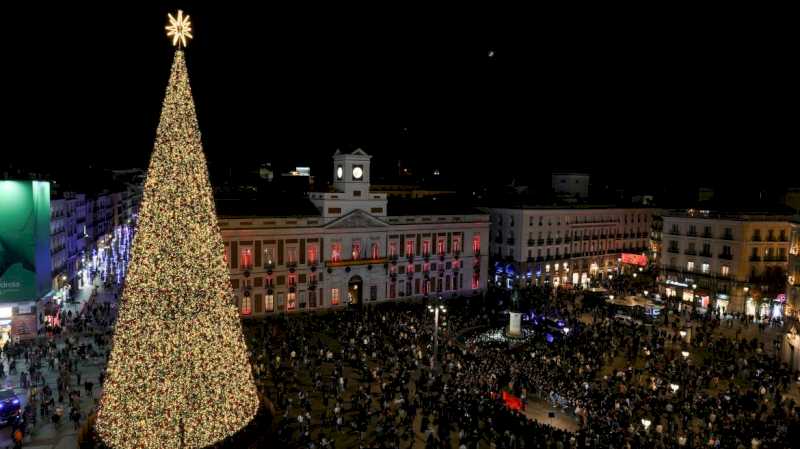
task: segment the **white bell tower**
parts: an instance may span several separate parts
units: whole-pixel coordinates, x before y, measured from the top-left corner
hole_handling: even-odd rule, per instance
[[[333,185],[336,190],[356,199],[360,197],[365,197],[369,195],[370,181],[370,162],[371,156],[367,154],[361,149],[357,149],[351,153],[343,153],[338,150],[334,153],[333,160],[333,167],[334,171],[333,176]]]

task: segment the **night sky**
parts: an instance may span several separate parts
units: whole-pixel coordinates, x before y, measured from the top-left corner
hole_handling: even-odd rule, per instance
[[[310,3],[295,11],[224,2],[215,9],[186,2],[144,7],[137,4],[92,7],[73,2],[53,8],[3,12],[5,110],[3,164],[68,168],[92,165],[100,167],[147,166],[173,51],[164,31],[167,12],[182,7],[192,18],[195,36],[186,53],[206,152],[212,166],[237,165],[271,161],[280,166],[308,164],[327,175],[329,157],[338,146],[362,146],[385,165],[399,157],[436,166],[458,180],[523,178],[555,169],[590,170],[625,184],[696,183],[787,183],[798,178],[797,106],[798,102],[797,38],[792,16],[773,12],[767,19],[748,12],[734,18],[721,11],[518,11],[417,9],[397,2],[392,9],[317,10]]]

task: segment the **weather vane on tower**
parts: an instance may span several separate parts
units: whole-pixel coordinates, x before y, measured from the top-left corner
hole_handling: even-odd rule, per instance
[[[191,39],[193,37],[191,33],[192,29],[188,14],[184,17],[182,10],[178,10],[177,17],[173,17],[173,15],[168,13],[169,23],[165,28],[168,31],[167,36],[172,38],[173,45],[179,48],[187,46],[187,38]]]

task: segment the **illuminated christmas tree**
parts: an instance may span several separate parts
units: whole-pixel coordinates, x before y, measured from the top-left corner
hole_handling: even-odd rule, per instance
[[[144,187],[142,202],[103,392],[97,417],[96,429],[103,441],[112,448],[201,448],[215,443],[237,432],[253,418],[259,405],[237,310],[232,302],[232,292],[214,205],[183,52],[179,46],[175,54],[153,152]],[[188,18],[179,13],[171,26],[174,43],[185,45],[191,30]]]

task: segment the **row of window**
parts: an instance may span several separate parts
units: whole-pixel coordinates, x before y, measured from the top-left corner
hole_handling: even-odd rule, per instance
[[[762,249],[758,247],[751,248],[751,260],[758,260],[763,256],[764,260],[778,259],[782,260],[786,258],[786,248],[773,248],[769,247]],[[689,242],[685,253],[688,255],[698,255],[706,257],[713,257],[710,243],[703,243],[702,247],[702,251],[698,254],[695,242]],[[733,255],[731,251],[731,247],[727,245],[722,245],[722,252],[717,256],[721,258],[732,259]],[[673,240],[669,242],[668,252],[677,253],[680,251],[678,242]]]
[[[269,313],[278,310],[291,310],[309,308],[324,307],[323,289],[300,292],[298,302],[298,293],[294,292],[272,294],[268,293],[264,295],[258,294],[242,297],[240,301],[240,310],[242,315],[250,315],[254,313],[254,307],[257,312],[263,311]],[[401,280],[398,284],[393,282],[388,285],[388,298],[393,299],[405,296],[421,295],[459,290],[463,288],[463,274],[458,276],[446,276],[442,278],[409,280],[407,283]],[[342,289],[332,287],[329,291],[329,300],[331,306],[341,305]],[[480,273],[473,273],[471,284],[472,289],[480,289]],[[369,301],[377,300],[377,286],[372,284],[369,288]],[[348,301],[353,302],[353,298],[348,297]]]
[[[565,225],[586,223],[619,223],[628,224],[648,222],[645,214],[627,214],[622,216],[607,215],[601,216],[596,215],[574,216],[563,216],[563,222]],[[555,223],[556,226],[562,226],[562,216],[530,216],[528,225],[532,226],[536,225],[541,226],[551,226]],[[501,227],[504,221],[503,215],[495,215],[495,222]],[[515,219],[513,215],[508,215],[507,222],[510,227],[514,227],[515,223]]]
[[[381,251],[378,243],[372,243],[369,248],[369,252],[365,253],[360,240],[353,240],[349,255],[351,260],[370,259],[381,259]],[[252,269],[254,264],[254,250],[247,246],[242,246],[239,251],[239,268],[244,269]],[[309,242],[306,249],[307,253],[306,262],[311,265],[318,263],[319,259],[318,245]],[[343,247],[341,242],[332,242],[331,247],[331,261],[338,262],[343,259]],[[298,247],[287,245],[286,250],[286,263],[290,265],[298,263]],[[406,239],[405,244],[405,256],[414,257],[416,246],[416,239]],[[446,255],[446,238],[441,237],[436,240],[436,255]],[[452,236],[451,251],[453,254],[462,252],[461,240],[460,236]],[[273,247],[266,247],[264,251],[264,259],[268,265],[273,265],[275,260]],[[388,245],[388,257],[398,257],[398,241],[390,241]],[[422,255],[426,257],[431,255],[431,239],[422,239]],[[480,254],[480,235],[474,235],[472,243],[473,254]],[[230,247],[225,246],[225,259],[228,264],[230,257],[229,253]]]
[[[779,230],[777,235],[775,229],[768,229],[766,239],[768,241],[788,241],[786,230],[784,229]],[[733,240],[733,229],[727,226],[723,231],[720,238],[728,240]],[[686,236],[699,236],[697,226],[692,224],[687,226]],[[714,238],[714,234],[711,226],[704,226],[703,233],[699,235],[706,238]],[[751,238],[752,241],[762,241],[762,236],[761,229],[754,229]],[[670,229],[670,233],[674,235],[681,235],[681,226],[674,223]]]
[[[572,253],[603,251],[612,251],[619,250],[624,251],[630,249],[646,248],[645,240],[641,240],[632,242],[620,242],[601,240],[600,241],[584,242],[582,246],[579,242],[572,245]],[[545,254],[542,248],[537,249],[536,257],[551,256],[560,257],[562,246],[552,248],[544,248]],[[513,258],[515,253],[513,246],[508,246],[507,255]],[[502,257],[501,247],[497,246],[495,255]],[[567,245],[563,247],[563,253],[566,254],[570,252],[570,246]],[[529,248],[527,252],[528,257],[533,257],[533,250]]]
[[[725,277],[730,276],[730,266],[725,264],[720,266],[720,275]],[[700,264],[700,273],[706,274],[710,274],[710,264],[705,262]],[[696,261],[687,261],[686,270],[688,272],[695,272],[696,268]],[[676,263],[676,259],[674,257],[670,259],[670,267],[677,267]]]

